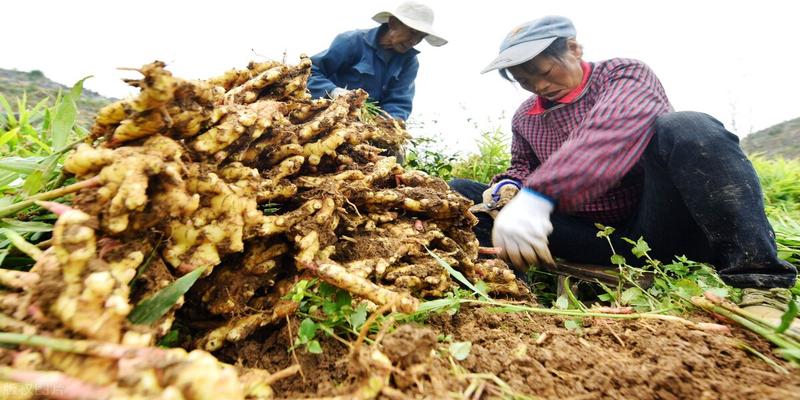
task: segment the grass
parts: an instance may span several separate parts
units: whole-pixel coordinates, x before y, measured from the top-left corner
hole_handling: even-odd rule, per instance
[[[484,183],[487,183],[496,175],[507,170],[510,165],[511,158],[510,151],[510,137],[499,129],[492,131],[484,132],[476,142],[479,152],[470,154],[463,159],[456,162],[453,167],[453,177],[460,178],[470,179]]]
[[[29,105],[26,94],[12,101],[0,94],[0,191],[4,195],[0,201],[0,227],[18,233],[25,241],[36,243],[47,238],[55,218],[50,212],[44,212],[33,203],[33,199],[52,199],[65,193],[57,189],[76,183],[62,174],[62,165],[67,153],[88,132],[77,124],[78,111],[76,101],[81,96],[84,80],[80,80],[67,92],[58,94],[55,99],[44,99],[33,105]],[[12,254],[11,242],[5,234],[0,239],[0,267],[26,268],[33,264],[33,260],[24,255]]]
[[[750,159],[759,176],[764,194],[765,211],[776,233],[776,240],[780,257],[796,265],[800,265],[800,160],[794,159],[775,158],[770,159],[760,155],[753,155]],[[800,295],[800,290],[796,290],[796,294]]]
[[[454,178],[461,178],[474,180],[485,183],[489,182],[493,176],[506,170],[510,164],[510,137],[499,129],[483,132],[476,142],[478,152],[462,156],[449,153],[446,148],[439,140],[431,138],[416,138],[412,139],[407,151],[405,165],[405,169],[419,170],[448,181]]]
[[[787,215],[795,220],[800,218],[800,159],[790,159],[778,158],[770,159],[760,155],[752,155],[750,159],[760,179],[764,196],[765,208],[769,217],[776,218]]]

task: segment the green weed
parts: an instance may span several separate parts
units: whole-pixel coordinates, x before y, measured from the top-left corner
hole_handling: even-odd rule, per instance
[[[290,350],[303,346],[308,352],[317,354],[323,352],[317,336],[320,332],[349,344],[341,336],[358,336],[359,332],[367,318],[367,302],[361,302],[354,306],[350,293],[324,282],[313,279],[298,281],[284,298],[299,303],[297,314],[302,320],[294,343]]]
[[[493,131],[484,132],[481,137],[477,140],[478,152],[468,155],[465,159],[456,161],[452,170],[452,175],[457,178],[469,179],[484,183],[488,183],[494,176],[507,170],[510,165],[511,156],[510,153],[510,139],[508,135],[502,132],[499,128]]]
[[[458,158],[453,155],[448,155],[440,146],[439,141],[431,138],[422,137],[411,139],[406,152],[404,167],[410,170],[420,170],[432,176],[438,177],[449,182],[453,177],[453,165]]]
[[[19,206],[27,198],[73,183],[62,173],[62,165],[67,153],[77,141],[86,136],[88,132],[76,124],[77,116],[76,100],[81,96],[84,80],[80,80],[66,93],[57,96],[52,106],[48,106],[48,98],[32,106],[27,103],[27,97],[24,93],[16,102],[15,108],[5,96],[0,95],[0,191],[4,195],[0,201],[0,226],[19,234],[27,241],[35,243],[45,239],[52,228],[53,216],[48,213],[41,213],[38,206]],[[34,262],[28,257],[10,256],[11,242],[3,235],[0,239],[0,267],[28,268]]]
[[[690,307],[684,300],[696,296],[700,296],[707,292],[711,292],[722,298],[730,298],[737,300],[741,294],[739,290],[725,284],[710,265],[692,261],[684,256],[677,256],[669,263],[664,263],[651,257],[649,253],[651,249],[642,237],[635,241],[628,238],[622,238],[632,245],[631,254],[645,263],[643,267],[635,267],[629,264],[624,256],[618,253],[611,243],[610,236],[614,233],[614,228],[596,224],[599,230],[597,236],[607,240],[612,250],[611,263],[618,267],[620,282],[615,291],[603,285],[605,293],[597,297],[601,300],[610,302],[620,306],[630,306],[639,312],[685,311]],[[652,285],[644,289],[639,283],[647,274],[652,280]]]

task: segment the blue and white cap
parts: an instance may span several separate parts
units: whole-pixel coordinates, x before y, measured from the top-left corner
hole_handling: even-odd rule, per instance
[[[534,58],[544,50],[558,38],[563,37],[568,38],[576,36],[576,31],[571,21],[565,17],[559,16],[545,16],[545,17],[525,23],[511,30],[500,45],[500,54],[480,72],[485,73],[497,69],[502,69],[521,64]]]

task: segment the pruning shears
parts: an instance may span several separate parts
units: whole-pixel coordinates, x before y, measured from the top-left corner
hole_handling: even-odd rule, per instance
[[[491,201],[486,205],[487,209],[492,210],[496,209],[501,198],[500,190],[503,186],[508,185],[512,185],[520,189],[521,186],[519,182],[509,179],[504,179],[496,184],[491,194]]]
[[[490,202],[485,204],[484,206],[485,206],[487,210],[493,210],[497,208],[500,198],[499,190],[495,189],[492,194],[491,193],[492,198]]]
[[[493,189],[489,201],[483,203],[477,204],[470,208],[470,211],[475,212],[484,212],[494,214],[499,207],[499,203],[501,199],[500,189],[506,185],[513,185],[520,189],[519,182],[509,179],[504,179],[497,183]]]

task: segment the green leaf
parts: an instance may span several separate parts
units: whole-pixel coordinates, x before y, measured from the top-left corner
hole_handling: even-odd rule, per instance
[[[35,171],[28,175],[23,185],[23,189],[27,194],[28,196],[33,195],[39,192],[44,186],[45,181],[44,180],[42,171]]]
[[[471,349],[472,343],[469,341],[465,341],[463,342],[454,342],[449,345],[449,351],[456,360],[461,361],[465,359],[469,356]]]
[[[558,297],[556,301],[555,302],[555,307],[558,309],[565,310],[569,308],[569,300],[567,294],[565,293]]]
[[[600,238],[604,238],[609,236],[613,233],[615,229],[612,227],[605,226],[601,224],[597,223],[595,223],[595,227],[600,231],[595,235]]]
[[[360,303],[356,308],[350,315],[348,319],[350,324],[353,329],[360,329],[365,322],[367,317],[367,303]]]
[[[0,160],[0,170],[3,170],[25,175],[32,173],[39,169],[42,161],[46,157],[35,156],[31,157],[5,157]]]
[[[317,329],[317,324],[310,318],[305,318],[301,323],[299,327],[298,333],[298,337],[300,338],[302,342],[308,342],[313,339],[316,333]]]
[[[158,341],[157,345],[160,347],[171,348],[175,347],[179,344],[180,334],[177,329],[172,329]]]
[[[128,319],[132,324],[149,325],[158,321],[178,300],[182,295],[186,293],[202,274],[207,267],[201,267],[194,270],[178,279],[149,298],[142,300],[129,314]]]
[[[76,100],[81,96],[83,88],[83,82],[87,79],[88,79],[92,77],[91,75],[83,78],[74,84],[70,91],[69,95],[71,96],[73,100]]]
[[[420,304],[417,309],[417,313],[433,313],[438,312],[442,310],[446,310],[456,306],[460,305],[461,299],[450,297],[446,297],[448,298],[443,298],[425,301]]]
[[[326,282],[321,282],[318,289],[318,292],[321,297],[329,298],[330,297],[335,293],[337,289],[335,286],[331,285]]]
[[[19,127],[16,127],[0,135],[0,146],[4,145],[5,144],[14,139],[17,139],[17,136],[19,132]]]
[[[640,299],[643,295],[642,291],[636,287],[631,287],[622,292],[620,298],[621,303],[626,304],[631,304],[635,300]]]
[[[308,352],[314,354],[321,354],[323,351],[320,344],[317,340],[311,340],[306,347]]]
[[[578,330],[582,328],[582,323],[579,319],[575,318],[577,319],[569,319],[565,320],[564,324],[566,329],[573,331]]]
[[[488,301],[492,301],[492,299],[482,292],[477,288],[460,272],[454,269],[445,261],[426,247],[426,251],[436,260],[438,264],[444,268],[449,274],[459,282],[467,287],[480,297]]]
[[[674,281],[672,285],[676,290],[677,294],[684,298],[688,298],[694,296],[699,296],[703,294],[703,290],[697,284],[694,280],[688,279],[681,279],[677,281]]]
[[[18,123],[13,110],[6,98],[0,95],[0,106],[2,106],[4,110],[7,123],[10,127],[15,127]]]
[[[610,259],[611,263],[614,265],[624,265],[626,264],[626,260],[624,256],[617,254],[613,254]]]
[[[20,221],[15,219],[3,218],[0,222],[0,228],[7,228],[19,233],[48,232],[52,231],[53,227],[51,224],[35,221]]]
[[[475,288],[485,295],[488,293],[489,288],[485,281],[480,280],[475,283]]]
[[[30,111],[31,116],[35,117],[39,117],[43,115],[43,110],[47,110],[47,104],[49,100],[49,98],[45,98],[41,100],[40,100]]]
[[[309,284],[309,280],[301,280],[295,283],[287,297],[294,302],[299,303],[302,301],[306,294],[306,289]]]
[[[788,260],[794,256],[794,251],[786,250],[782,251],[778,251],[777,255],[778,255],[779,258],[783,260]]]
[[[12,189],[8,186],[15,182],[19,179],[18,174],[14,173],[6,172],[2,172],[0,175],[0,191],[6,191]],[[9,195],[0,198],[0,207],[4,207],[9,206],[15,202],[15,196],[9,193]]]
[[[352,298],[349,292],[340,289],[336,291],[335,297],[335,301],[338,309],[340,309],[346,306],[350,306],[352,302]]]
[[[9,246],[4,248],[0,248],[0,265],[2,265],[4,261],[10,250]]]
[[[329,317],[332,317],[338,314],[339,308],[339,307],[335,302],[328,299],[326,299],[322,304],[322,309],[325,314]]]
[[[44,109],[44,113],[41,128],[40,126],[40,131],[44,133],[49,132],[51,128],[52,124],[52,119],[53,119],[51,110],[49,107]]]
[[[647,255],[651,249],[648,244],[644,240],[641,236],[637,241],[632,249],[632,253],[639,258],[641,258]]]
[[[724,287],[711,287],[713,288],[709,288],[705,289],[705,292],[709,292],[721,298],[728,298],[730,294],[730,290],[728,288]]]
[[[29,111],[27,105],[27,93],[23,92],[22,97],[17,98],[18,122],[20,126],[26,125],[29,117]]]
[[[56,109],[51,128],[51,133],[53,149],[60,150],[67,144],[77,117],[77,110],[76,101],[82,90],[83,82],[90,77],[87,76],[75,83],[69,93],[63,96]]]
[[[34,129],[27,125],[21,126],[21,138],[22,138],[35,144],[42,150],[36,153],[52,154],[53,151],[51,147],[38,138],[38,133]]]
[[[794,321],[798,314],[798,307],[796,301],[790,300],[788,304],[788,308],[785,313],[781,317],[781,323],[775,331],[777,333],[782,333],[786,331],[791,325]]]

